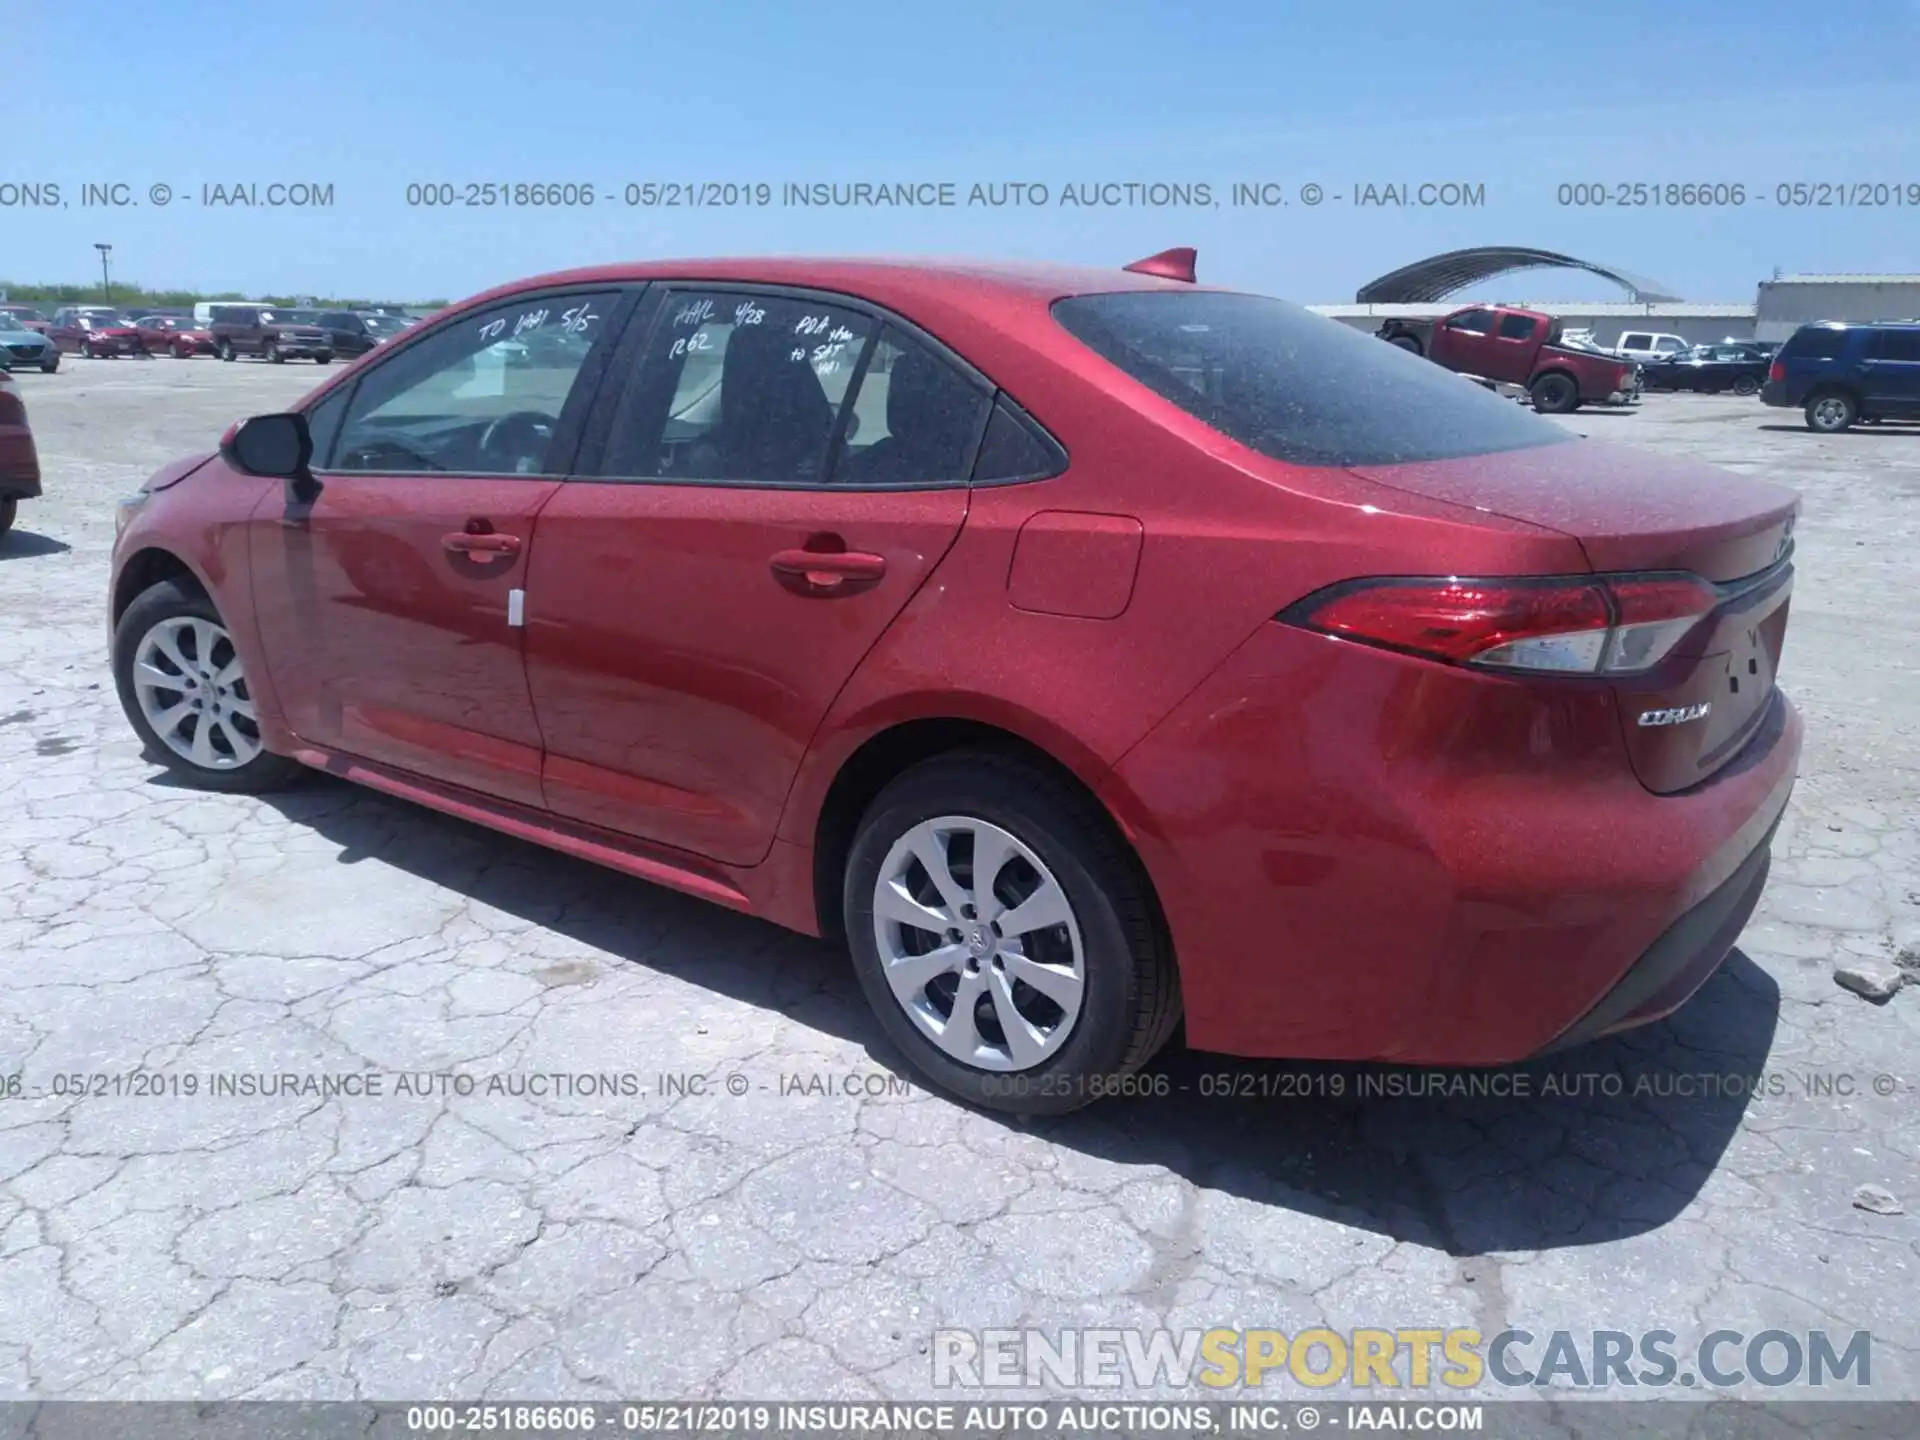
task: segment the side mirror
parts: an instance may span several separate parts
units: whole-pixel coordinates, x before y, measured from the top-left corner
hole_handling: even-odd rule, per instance
[[[224,439],[221,447],[224,458],[237,470],[250,475],[287,480],[290,503],[311,503],[320,489],[309,468],[313,452],[312,437],[304,416],[290,412],[255,416],[237,425]]]

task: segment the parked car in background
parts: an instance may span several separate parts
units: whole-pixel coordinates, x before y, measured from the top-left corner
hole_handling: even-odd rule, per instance
[[[40,468],[24,400],[17,384],[8,373],[0,373],[0,535],[11,529],[15,521],[19,500],[39,497],[42,492]]]
[[[208,331],[217,357],[230,362],[241,355],[257,356],[276,363],[297,358],[313,359],[317,364],[330,364],[334,355],[324,331],[315,326],[293,323],[279,306],[215,306]]]
[[[1676,354],[1691,348],[1693,343],[1678,335],[1660,332],[1627,331],[1622,333],[1612,348],[1614,355],[1639,362]]]
[[[1697,346],[1682,352],[1645,363],[1642,367],[1643,385],[1650,390],[1689,391],[1712,394],[1728,391],[1744,396],[1757,394],[1767,378],[1770,358],[1755,346],[1739,344]]]
[[[1823,323],[1805,326],[1783,343],[1773,360],[1760,398],[1770,406],[1802,409],[1808,429],[1835,434],[1856,424],[1893,420],[1920,420],[1920,323],[1880,324]]]
[[[1544,313],[1507,307],[1467,306],[1435,321],[1390,319],[1376,333],[1380,339],[1451,369],[1477,378],[1524,386],[1535,408],[1546,413],[1571,413],[1583,404],[1626,405],[1639,401],[1638,369],[1633,365],[1585,347],[1560,345],[1561,322]]]
[[[85,358],[114,358],[123,355],[140,358],[149,358],[144,334],[125,314],[101,307],[64,307],[55,311],[47,333],[60,350],[77,354]]]
[[[145,316],[135,322],[136,328],[142,332],[145,344],[150,353],[162,353],[177,358],[191,358],[197,355],[214,353],[214,344],[210,332],[196,325],[189,316],[166,314]]]
[[[0,370],[33,367],[51,374],[58,369],[60,350],[46,335],[26,328],[5,312],[0,312]]]
[[[1700,462],[1588,439],[1349,328],[1273,298],[1196,287],[1187,250],[1118,270],[811,259],[630,263],[519,281],[455,306],[298,402],[162,469],[121,509],[107,597],[115,684],[134,732],[183,784],[258,792],[311,766],[852,947],[854,968],[888,1038],[930,1084],[1011,1112],[1063,1111],[1116,1092],[1182,1022],[1197,1051],[1422,1065],[1500,1065],[1667,1016],[1715,972],[1757,902],[1796,770],[1802,726],[1773,680],[1787,623],[1795,494]],[[516,336],[533,363],[504,364],[497,346]]]
[[[322,310],[313,312],[308,322],[325,331],[335,354],[343,356],[357,356],[388,342],[407,331],[409,325],[398,317],[368,311]]]
[[[8,317],[21,327],[43,334],[50,324],[49,318],[38,309],[30,305],[14,303],[0,304],[0,316]]]

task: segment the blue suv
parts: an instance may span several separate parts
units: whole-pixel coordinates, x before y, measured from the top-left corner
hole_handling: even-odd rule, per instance
[[[1920,322],[1845,324],[1825,322],[1802,327],[1784,343],[1775,357],[1760,397],[1767,405],[1803,409],[1807,426],[1820,433],[1844,432],[1857,421],[1920,420]]]

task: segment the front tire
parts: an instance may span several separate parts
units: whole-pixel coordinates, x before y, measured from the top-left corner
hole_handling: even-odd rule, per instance
[[[51,374],[56,373],[59,367],[59,357],[57,353],[53,357],[43,362],[40,367],[43,373]]]
[[[1142,872],[1096,803],[1048,770],[994,751],[970,749],[931,759],[902,773],[881,792],[863,817],[847,862],[842,910],[856,973],[885,1031],[916,1071],[936,1087],[985,1108],[1026,1115],[1064,1113],[1114,1091],[1114,1082],[1144,1066],[1164,1044],[1181,1015],[1176,970]]]
[[[236,359],[236,353],[231,341],[222,339],[216,347],[216,356],[220,361],[231,362]]]
[[[1423,351],[1419,342],[1411,337],[1405,336],[1400,336],[1389,341],[1390,344],[1416,355],[1423,355]]]
[[[318,353],[314,356],[315,364],[324,366],[330,365],[334,357],[332,352],[327,352],[323,351]]]
[[[1842,391],[1828,390],[1810,397],[1805,406],[1805,421],[1808,428],[1822,434],[1840,433],[1851,427],[1859,417],[1857,404],[1850,395]]]
[[[276,364],[285,363],[285,358],[275,342],[270,341],[265,343],[262,352],[262,358]]]
[[[301,771],[297,762],[268,752],[261,742],[253,698],[232,639],[210,597],[173,581],[162,581],[134,599],[114,629],[113,672],[123,709],[152,757],[195,788],[231,793],[258,793],[284,787]]]
[[[92,345],[90,341],[81,341],[78,352],[81,358],[85,358],[90,359],[95,358],[95,353]]]

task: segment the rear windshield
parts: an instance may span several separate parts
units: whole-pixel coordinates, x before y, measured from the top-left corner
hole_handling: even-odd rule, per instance
[[[1441,367],[1358,330],[1277,299],[1226,292],[1135,291],[1078,296],[1055,302],[1053,316],[1076,338],[1158,394],[1245,446],[1287,463],[1322,466],[1377,465],[1445,459],[1543,446],[1573,439],[1571,432]]]
[[[1840,329],[1821,327],[1807,327],[1798,331],[1785,342],[1780,354],[1788,358],[1799,357],[1832,358],[1841,355],[1846,332]]]

